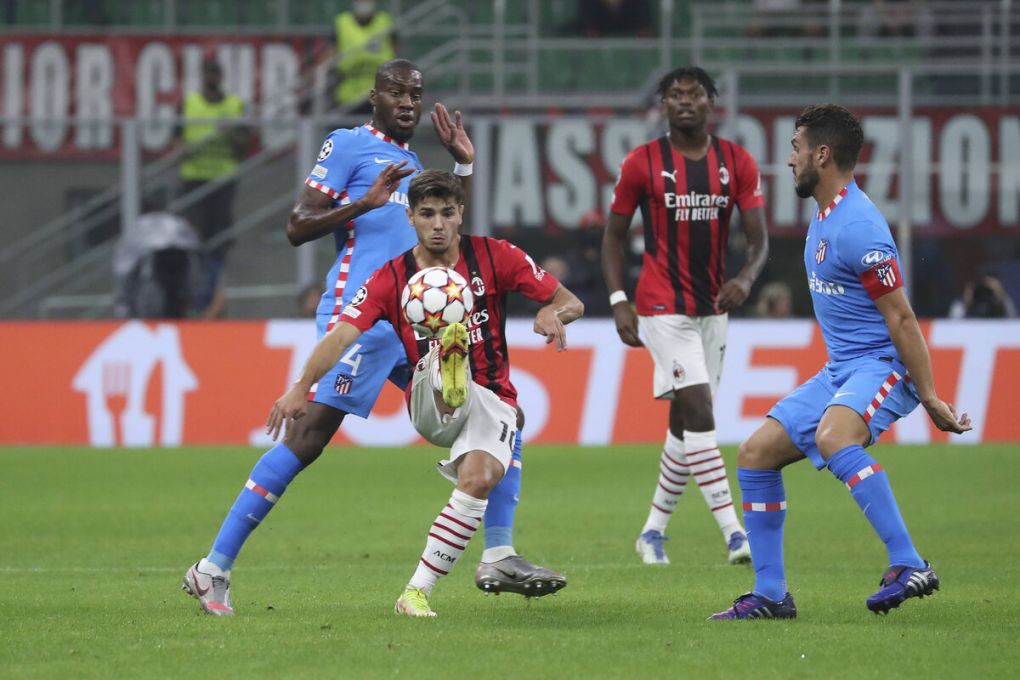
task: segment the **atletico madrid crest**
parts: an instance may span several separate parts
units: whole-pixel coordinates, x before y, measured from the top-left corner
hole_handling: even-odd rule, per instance
[[[822,239],[818,244],[815,255],[815,260],[817,264],[821,264],[825,259],[827,253],[828,245],[827,240]]]
[[[891,288],[895,286],[897,280],[895,268],[893,267],[892,263],[886,263],[875,266],[875,270],[876,277],[884,286]]]

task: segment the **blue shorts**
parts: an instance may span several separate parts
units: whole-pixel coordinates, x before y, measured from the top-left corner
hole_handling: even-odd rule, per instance
[[[389,322],[380,321],[363,334],[351,345],[338,362],[319,382],[313,401],[364,418],[368,417],[387,378],[403,391],[406,387],[411,376],[404,348]],[[317,318],[317,331],[320,338],[324,335],[331,316],[319,314]]]
[[[910,414],[920,402],[915,387],[906,377],[906,369],[899,360],[889,357],[866,357],[838,363],[829,362],[814,376],[773,407],[767,415],[782,425],[793,442],[811,461],[818,470],[826,465],[815,443],[816,429],[826,409],[834,405],[849,407],[862,416],[871,431],[870,445],[898,419]]]

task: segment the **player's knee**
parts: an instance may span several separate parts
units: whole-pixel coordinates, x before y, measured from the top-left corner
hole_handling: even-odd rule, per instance
[[[815,443],[823,459],[827,460],[837,452],[846,446],[846,438],[833,426],[823,424],[816,430],[815,439]]]
[[[758,469],[758,465],[762,457],[760,449],[749,440],[745,440],[740,445],[738,449],[738,454],[737,461],[738,467],[748,469]]]
[[[488,498],[491,491],[499,482],[502,476],[496,470],[489,466],[480,466],[469,469],[459,469],[457,488],[461,491],[475,498],[483,499]]]

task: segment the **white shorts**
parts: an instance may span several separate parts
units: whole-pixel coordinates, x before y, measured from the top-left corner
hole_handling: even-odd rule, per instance
[[[639,316],[639,327],[645,344],[652,356],[655,366],[653,381],[653,390],[655,399],[673,399],[673,391],[694,385],[708,383],[714,396],[719,386],[726,344],[728,315],[692,317],[681,315],[661,315]]]
[[[505,472],[510,467],[515,440],[517,415],[515,409],[491,391],[469,379],[466,402],[451,415],[442,415],[435,401],[435,393],[429,376],[438,360],[438,346],[434,348],[419,362],[412,377],[410,412],[412,423],[419,434],[434,445],[450,449],[449,459],[437,463],[439,473],[456,483],[456,463],[460,457],[471,451],[479,450],[490,454],[501,463]]]

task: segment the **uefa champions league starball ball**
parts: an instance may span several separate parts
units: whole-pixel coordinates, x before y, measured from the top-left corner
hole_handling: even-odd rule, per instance
[[[454,323],[465,324],[473,309],[473,293],[464,277],[452,269],[443,267],[431,267],[420,271],[410,278],[402,292],[401,301],[404,316],[420,335],[427,337],[439,336],[445,328]]]

